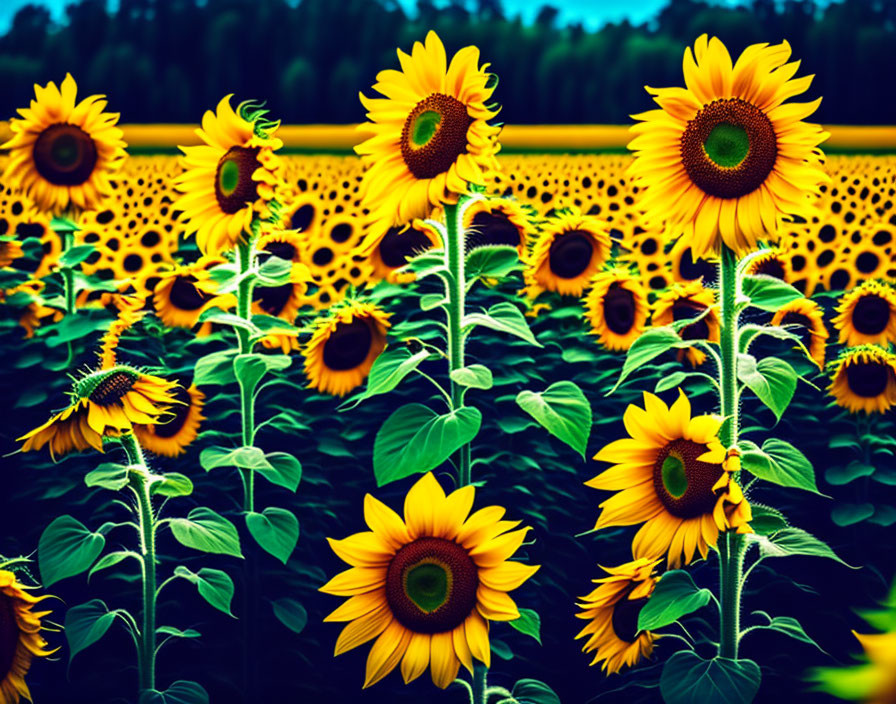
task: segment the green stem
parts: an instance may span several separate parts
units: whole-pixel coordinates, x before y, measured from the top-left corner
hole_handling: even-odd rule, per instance
[[[737,302],[740,291],[740,282],[737,271],[737,258],[735,252],[723,244],[720,259],[719,277],[720,295],[720,353],[719,378],[721,413],[724,420],[720,432],[720,439],[725,448],[736,447],[738,441],[739,421],[739,405],[737,381],[737,357],[739,341]],[[740,616],[743,562],[745,546],[742,536],[730,531],[720,534],[718,546],[720,561],[720,633],[719,656],[737,660],[740,635]]]
[[[237,315],[247,321],[251,320],[251,309],[254,277],[247,274],[254,265],[255,254],[251,242],[240,242],[237,249],[237,260],[240,277],[237,292]],[[254,413],[254,389],[245,383],[243,379],[238,378],[240,389],[241,417],[241,443],[245,448],[254,445],[255,428]],[[250,512],[254,511],[254,470],[240,468],[240,472],[244,491],[244,510]],[[250,331],[241,327],[236,328],[239,346],[239,354],[250,354],[253,346],[250,340]]]
[[[156,627],[156,594],[157,586],[156,563],[156,522],[150,492],[150,472],[146,466],[142,451],[134,435],[126,434],[119,439],[127,455],[130,467],[129,476],[130,486],[137,498],[140,538],[140,551],[142,559],[142,626],[140,632],[139,687],[141,692],[155,689]]]
[[[488,695],[487,694],[487,678],[488,668],[483,665],[477,664],[474,667],[471,695],[471,704],[487,704]]]
[[[66,316],[71,316],[76,314],[76,301],[75,278],[74,268],[69,267],[64,267],[60,269],[63,282],[63,286]],[[63,254],[73,246],[74,240],[74,234],[72,230],[65,229],[58,232],[62,239],[63,245],[62,252]],[[66,342],[67,354],[66,367],[70,367],[74,359],[74,349],[71,339]]]
[[[449,371],[453,372],[465,366],[465,342],[462,328],[462,324],[465,308],[464,234],[457,204],[444,204],[447,235],[445,246],[446,265],[450,273],[446,289],[448,303],[447,308],[448,348]],[[467,442],[458,451],[456,459],[458,486],[462,487],[471,483],[471,446]],[[455,412],[464,407],[464,388],[451,379],[450,384],[451,407]]]

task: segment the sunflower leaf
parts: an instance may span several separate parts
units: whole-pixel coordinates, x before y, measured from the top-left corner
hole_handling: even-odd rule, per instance
[[[737,374],[740,381],[756,394],[757,398],[773,412],[779,421],[792,400],[796,387],[798,377],[790,364],[780,359],[773,357],[764,358],[758,361],[751,355],[739,354],[737,358]]]
[[[61,580],[81,573],[91,567],[105,546],[105,538],[100,532],[93,533],[71,515],[64,515],[55,519],[44,531],[39,539],[38,550],[38,563],[43,585],[49,586]]]
[[[480,364],[474,364],[466,367],[454,370],[450,372],[450,379],[460,386],[485,390],[492,388],[493,384],[492,372],[486,367]]]
[[[153,482],[150,487],[150,493],[153,495],[159,495],[171,498],[191,495],[193,491],[193,484],[189,477],[177,472],[169,472],[161,476],[159,481]]]
[[[246,329],[253,333],[259,333],[258,328],[251,322],[237,315],[225,311],[216,307],[211,307],[202,312],[198,319],[199,324],[208,322],[213,323]]]
[[[761,557],[812,556],[822,557],[834,560],[848,567],[852,567],[838,556],[827,544],[804,530],[793,527],[789,527],[767,536],[750,535],[750,539],[758,543]]]
[[[540,616],[535,610],[524,608],[519,608],[520,618],[509,621],[508,624],[518,631],[531,637],[541,644],[540,628],[541,622]]]
[[[517,681],[514,685],[512,691],[513,699],[520,704],[562,704],[559,696],[546,684],[540,681],[526,678]]]
[[[641,610],[638,617],[638,630],[645,631],[658,629],[673,623],[708,604],[711,598],[711,591],[698,588],[688,572],[681,570],[673,570],[665,573],[657,584],[650,598]]]
[[[184,546],[209,553],[230,555],[239,558],[243,557],[240,549],[239,536],[235,526],[226,518],[206,507],[197,507],[190,511],[187,518],[174,518],[170,520],[170,528],[176,540]]]
[[[195,584],[199,593],[208,604],[232,617],[231,606],[232,599],[234,592],[234,585],[231,578],[223,571],[210,568],[202,568],[195,573],[183,565],[178,565],[174,571],[174,575]]]
[[[109,611],[103,600],[95,599],[85,603],[69,608],[66,614],[64,624],[64,631],[69,647],[69,665],[77,654],[102,638],[111,626],[118,614],[114,611]]]
[[[807,634],[802,626],[796,618],[786,616],[774,617],[763,611],[753,611],[752,615],[758,615],[768,620],[769,623],[760,625],[752,626],[746,630],[761,629],[765,629],[777,631],[794,639],[814,646],[819,649],[822,653],[828,654],[818,643]]]
[[[493,278],[502,278],[507,276],[515,270],[522,268],[517,249],[513,246],[503,245],[486,245],[472,249],[466,257],[465,264],[466,277],[470,279]]]
[[[831,510],[831,519],[837,526],[844,527],[856,524],[869,519],[875,514],[875,509],[873,505],[869,503],[856,504],[850,503],[840,503]]]
[[[138,704],[208,704],[210,700],[207,692],[200,684],[191,681],[177,680],[169,688],[163,691],[154,690],[145,690],[141,693]]]
[[[97,249],[91,244],[84,244],[70,247],[59,257],[59,265],[63,268],[73,268],[85,261]]]
[[[226,385],[236,382],[233,369],[234,358],[237,354],[236,350],[224,350],[206,355],[196,361],[194,373],[194,382],[197,386],[206,385]]]
[[[749,299],[749,305],[771,312],[775,312],[782,306],[790,302],[805,297],[796,288],[781,280],[771,276],[761,274],[744,277],[742,281],[742,292],[745,298]]]
[[[274,507],[265,508],[262,513],[250,512],[246,514],[246,522],[248,530],[262,549],[275,557],[285,565],[296,546],[299,536],[299,523],[294,514],[288,510]]]
[[[818,490],[812,465],[802,452],[786,441],[775,438],[770,438],[763,443],[761,449],[752,442],[746,441],[741,443],[742,454],[741,459],[742,467],[760,479],[774,483],[780,486],[798,488],[822,495]]]
[[[430,356],[429,350],[424,349],[412,354],[406,346],[389,346],[376,359],[372,365],[365,390],[339,407],[341,411],[353,408],[366,399],[376,395],[387,393],[395,389],[402,380]]]
[[[491,306],[486,313],[470,313],[463,316],[462,327],[466,334],[476,326],[480,326],[519,337],[529,343],[538,347],[542,346],[536,339],[531,331],[525,318],[520,310],[515,304],[508,301],[504,301]]]
[[[240,380],[245,387],[253,392],[259,382],[267,372],[274,370],[283,370],[291,365],[292,359],[286,355],[274,355],[252,353],[248,354],[238,354],[233,361],[233,367],[236,378]]]
[[[282,624],[295,633],[300,634],[303,630],[307,623],[308,617],[306,609],[297,600],[289,598],[281,598],[271,602],[272,608],[275,616]]]
[[[292,262],[275,256],[271,256],[260,266],[257,272],[257,284],[262,287],[279,287],[290,283],[290,279],[292,272]]]
[[[693,345],[693,341],[683,340],[672,326],[664,326],[647,330],[633,342],[626,355],[622,370],[615,384],[605,395],[610,396],[630,374],[666,351],[677,348],[686,348]]]
[[[516,397],[517,404],[550,433],[574,449],[584,458],[591,427],[592,415],[591,407],[581,389],[571,381],[561,381],[553,384],[542,392],[522,391]]]
[[[298,459],[286,452],[271,452],[264,455],[266,463],[258,466],[255,470],[273,484],[284,487],[295,493],[301,480],[302,474],[302,466]]]
[[[202,450],[199,457],[200,465],[207,471],[221,467],[234,467],[253,470],[272,469],[262,450],[258,447],[248,446],[232,449],[219,446],[211,446]]]
[[[701,702],[716,702],[727,704],[749,704],[754,700],[761,683],[761,672],[759,666],[751,660],[743,659],[735,660],[719,657],[706,660],[695,652],[688,650],[683,650],[675,653],[666,663],[663,669],[660,681],[660,689],[663,701],[667,704],[695,704]]]
[[[102,463],[98,467],[87,474],[84,478],[85,485],[89,487],[100,487],[114,491],[118,491],[124,488],[128,482],[128,467],[117,463]]]

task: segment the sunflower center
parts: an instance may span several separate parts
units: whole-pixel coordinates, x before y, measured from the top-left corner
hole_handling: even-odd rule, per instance
[[[687,247],[682,254],[679,263],[679,275],[688,282],[702,278],[707,282],[712,282],[717,271],[717,267],[701,257],[694,260],[691,248]]]
[[[469,116],[465,105],[454,97],[440,93],[434,93],[418,103],[407,117],[401,134],[401,152],[406,165],[413,175],[419,179],[429,179],[447,171],[460,155],[466,152],[467,144],[467,132],[474,120]]]
[[[361,365],[369,354],[373,338],[371,326],[366,320],[354,320],[347,323],[338,323],[335,330],[331,334],[324,345],[323,356],[324,363],[330,370],[341,371],[353,369]]]
[[[379,253],[384,264],[390,268],[398,268],[405,265],[409,258],[432,247],[432,243],[424,233],[413,228],[403,231],[397,227],[393,227],[388,231],[379,244]]]
[[[278,242],[270,242],[265,245],[264,250],[274,256],[289,261],[296,259],[296,248],[291,244],[287,242]]]
[[[98,155],[95,141],[83,130],[77,126],[65,123],[58,123],[50,126],[43,130],[34,142],[32,153],[36,169],[43,178],[56,185],[65,185],[70,186],[79,185],[89,180],[97,161]]]
[[[738,98],[715,100],[702,108],[688,124],[681,138],[680,149],[682,164],[693,182],[706,193],[721,198],[738,198],[754,191],[764,182],[774,167],[777,157],[777,138],[772,124],[767,115],[754,105]]]
[[[678,322],[699,317],[704,311],[706,307],[688,300],[679,300],[673,306],[673,321]],[[686,326],[680,330],[680,335],[683,340],[701,340],[708,339],[709,335],[709,327],[706,315],[696,322]]]
[[[712,489],[724,472],[720,464],[707,463],[696,459],[707,451],[707,446],[690,440],[679,438],[666,445],[658,454],[654,464],[653,483],[658,497],[668,512],[677,517],[687,519],[712,512],[716,502],[716,496]]]
[[[572,230],[554,239],[549,250],[549,266],[552,273],[560,278],[573,279],[579,276],[588,268],[593,252],[593,246],[591,238],[587,233],[577,230]]]
[[[14,662],[20,636],[20,632],[16,616],[15,606],[12,598],[0,591],[0,682],[4,681]]]
[[[262,167],[257,157],[260,148],[256,147],[251,148],[234,146],[229,149],[219,161],[216,172],[215,187],[215,195],[221,210],[227,214],[234,214],[257,199],[257,183],[251,178],[255,171]]]
[[[868,335],[876,335],[882,332],[887,328],[890,318],[890,306],[887,300],[874,294],[861,296],[855,305],[852,317],[852,324],[858,332]]]
[[[797,326],[796,329],[789,330],[799,336],[802,343],[809,350],[811,339],[812,322],[807,316],[793,312],[788,312],[781,318],[781,326]]]
[[[180,310],[193,311],[200,309],[205,305],[208,299],[206,295],[199,291],[195,285],[197,279],[192,275],[176,277],[171,287],[169,295],[169,299],[172,305]]]
[[[867,362],[857,361],[847,365],[846,372],[847,383],[850,389],[855,395],[865,398],[876,398],[885,392],[893,373],[888,365],[877,362]]]
[[[109,406],[119,402],[130,390],[133,386],[136,380],[136,376],[126,372],[120,371],[116,371],[103,378],[96,386],[89,396],[89,401],[100,406]]]
[[[605,295],[603,301],[603,314],[607,327],[613,332],[620,335],[628,334],[634,324],[636,306],[634,294],[621,286],[618,282],[614,282]]]
[[[641,611],[648,601],[648,597],[631,600],[624,598],[614,606],[611,621],[613,630],[617,637],[621,640],[629,643],[633,643],[641,632],[638,628],[638,619]]]
[[[776,257],[770,257],[757,263],[754,269],[754,274],[767,275],[782,280],[785,278],[785,272],[784,267],[780,260]]]
[[[277,286],[269,287],[258,287],[253,290],[253,298],[267,315],[278,316],[283,310],[292,297],[294,290],[294,286],[291,282]]]
[[[466,245],[467,251],[476,247],[488,245],[503,245],[517,247],[522,244],[520,232],[504,213],[498,212],[483,212],[475,213],[472,221],[472,225],[468,233]]]
[[[463,547],[452,541],[440,538],[425,537],[417,539],[398,550],[388,568],[385,587],[387,601],[394,616],[406,628],[419,633],[436,633],[449,631],[462,624],[476,606],[477,590],[479,583],[476,565]]]
[[[161,438],[170,438],[176,436],[184,426],[192,406],[192,398],[188,390],[183,385],[177,385],[170,393],[175,402],[170,405],[169,413],[164,416],[166,420],[154,426],[155,435]]]

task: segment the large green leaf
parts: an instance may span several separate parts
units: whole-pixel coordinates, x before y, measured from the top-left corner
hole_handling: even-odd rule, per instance
[[[286,452],[270,452],[263,455],[266,463],[254,469],[273,484],[289,489],[295,493],[301,480],[302,474],[302,467],[298,459]]]
[[[742,294],[749,299],[749,304],[767,311],[774,312],[784,305],[794,300],[803,298],[803,294],[789,284],[777,278],[766,275],[744,276],[742,283]]]
[[[763,624],[750,627],[753,629],[766,629],[776,631],[796,640],[812,645],[817,648],[822,652],[826,652],[819,646],[817,642],[808,635],[797,619],[785,616],[773,617],[763,611],[754,611],[752,615],[758,615],[768,620],[768,624]]]
[[[153,482],[150,487],[150,491],[152,495],[159,495],[170,498],[188,496],[192,494],[193,490],[193,484],[191,479],[185,475],[177,472],[169,472],[161,476],[159,481]]]
[[[742,453],[741,458],[742,467],[760,479],[786,487],[795,487],[819,494],[812,465],[802,452],[786,441],[775,438],[770,438],[764,442],[761,448],[748,441],[741,442]]]
[[[302,632],[307,623],[308,617],[307,612],[303,605],[294,599],[290,598],[281,598],[272,602],[272,608],[276,618],[285,626],[297,634]]]
[[[38,562],[43,585],[47,587],[61,580],[81,573],[90,568],[101,552],[105,544],[105,538],[101,533],[88,530],[81,522],[69,515],[64,515],[55,519],[44,531],[39,540],[38,547]]]
[[[201,451],[199,459],[200,465],[207,471],[221,467],[237,467],[243,469],[258,470],[263,468],[270,469],[270,465],[261,449],[253,446],[248,446],[232,449],[219,446],[210,446]]]
[[[193,380],[197,386],[210,385],[226,385],[236,382],[233,370],[233,361],[237,352],[232,349],[212,353],[201,358],[196,361]]]
[[[228,615],[233,616],[231,609],[231,604],[234,593],[234,586],[230,576],[220,570],[209,568],[202,568],[195,573],[185,566],[179,565],[174,569],[174,575],[187,580],[196,585],[198,592],[210,605]]]
[[[546,684],[540,681],[532,679],[520,679],[514,685],[512,691],[513,698],[520,704],[562,704],[559,696]]]
[[[664,326],[650,329],[645,332],[632,343],[626,355],[622,370],[614,386],[605,395],[611,395],[629,375],[661,354],[671,349],[690,347],[694,342],[683,340],[672,326]]]
[[[128,483],[128,467],[117,463],[102,463],[86,475],[84,479],[86,486],[91,487],[100,487],[114,491],[118,491],[124,488]]]
[[[140,694],[139,704],[209,704],[209,695],[201,685],[195,682],[182,680],[175,681],[166,691],[150,690],[145,690]]]
[[[642,631],[655,630],[670,624],[706,605],[711,600],[711,591],[698,588],[688,572],[681,570],[674,570],[665,573],[657,584],[651,597],[640,611],[638,619],[638,629]]]
[[[66,613],[64,624],[64,631],[69,648],[69,662],[71,662],[77,654],[102,638],[111,626],[116,617],[116,613],[109,611],[103,600],[95,599],[83,604],[69,608]]]
[[[246,514],[247,528],[258,544],[266,551],[285,564],[295,548],[299,537],[299,522],[293,513],[286,509],[273,507],[265,508],[262,513],[250,512]]]
[[[177,541],[184,546],[209,553],[224,554],[242,558],[242,554],[240,549],[239,536],[235,527],[229,520],[206,507],[198,507],[190,511],[187,518],[174,518],[170,520],[171,531]]]
[[[771,410],[779,421],[790,402],[796,387],[798,376],[789,363],[774,357],[764,358],[758,361],[751,355],[739,354],[737,362],[737,373],[740,380],[755,393],[759,400]]]
[[[440,465],[463,445],[471,441],[478,433],[482,420],[480,410],[468,406],[442,415],[421,404],[413,403],[400,407],[384,423],[377,434],[374,445],[373,464],[378,487],[418,472],[424,473]]]
[[[592,413],[590,404],[579,387],[571,381],[561,381],[553,384],[542,392],[522,391],[516,397],[517,404],[550,433],[574,449],[584,458],[592,422]]]
[[[352,408],[367,398],[392,391],[399,383],[421,363],[429,357],[430,353],[424,349],[412,354],[408,348],[403,346],[389,346],[384,352],[379,355],[372,365],[365,390],[360,394],[345,404],[344,408]]]
[[[468,279],[483,278],[502,278],[507,276],[515,270],[522,268],[517,249],[513,246],[503,245],[487,245],[475,248],[466,256],[465,265],[465,272]]]
[[[462,368],[454,370],[450,373],[450,378],[457,384],[465,387],[486,390],[492,388],[493,384],[493,378],[492,373],[486,366],[479,364],[473,364]]]
[[[682,650],[674,654],[663,667],[660,683],[660,690],[665,704],[750,704],[754,700],[761,683],[761,672],[759,666],[751,660],[744,659],[736,660],[718,657],[706,660],[691,650]]]
[[[250,354],[240,354],[235,357],[233,362],[234,374],[241,382],[243,386],[254,391],[258,383],[268,371],[287,369],[293,360],[287,355],[275,354],[262,354],[252,353]]]
[[[534,337],[523,314],[515,304],[505,301],[491,306],[486,313],[471,313],[464,316],[462,326],[466,331],[476,326],[481,326],[516,336],[535,346],[541,347],[540,343]]]
[[[758,542],[761,556],[766,557],[781,557],[798,555],[823,557],[834,560],[848,566],[827,544],[804,530],[793,527],[788,527],[769,536],[753,536],[754,541]]]

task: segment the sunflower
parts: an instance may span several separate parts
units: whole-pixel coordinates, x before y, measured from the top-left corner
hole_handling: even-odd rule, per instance
[[[717,310],[715,306],[715,291],[704,287],[700,281],[694,281],[686,284],[675,284],[658,298],[654,305],[652,322],[656,326],[664,326],[703,315],[697,322],[686,326],[679,331],[679,335],[685,340],[706,340],[710,342],[720,342],[720,325]],[[701,365],[706,359],[706,353],[694,346],[678,352],[679,362],[686,356],[691,365],[695,367]],[[710,312],[702,315],[708,307]]]
[[[441,242],[437,233],[430,227],[418,221],[419,227],[413,225],[395,226],[391,227],[384,233],[373,240],[372,250],[370,249],[369,260],[373,267],[373,272],[376,277],[385,279],[393,283],[406,283],[415,279],[414,273],[409,271],[397,271],[402,267],[414,256],[433,247],[441,247]]]
[[[750,261],[746,268],[745,274],[750,275],[766,275],[790,283],[794,278],[790,263],[790,259],[785,251],[778,247],[774,247],[763,250],[763,253]]]
[[[296,263],[301,263],[301,249],[303,242],[302,236],[296,230],[277,230],[262,235],[257,241],[255,247],[258,252],[266,252],[282,259]]]
[[[491,197],[477,200],[468,206],[464,212],[463,225],[466,236],[465,247],[467,252],[476,247],[488,245],[503,245],[516,247],[521,257],[525,252],[529,234],[533,229],[532,217],[526,207],[515,201],[504,198]]]
[[[632,117],[640,121],[630,128],[636,137],[627,146],[636,153],[630,172],[636,185],[645,189],[639,204],[650,220],[665,221],[668,235],[682,233],[697,257],[718,249],[721,242],[738,251],[753,249],[759,239],[777,233],[786,215],[808,216],[813,202],[806,196],[828,179],[823,170],[823,155],[817,146],[829,136],[818,125],[801,122],[816,110],[821,99],[808,103],[784,103],[788,99],[808,90],[812,76],[792,80],[800,62],[786,63],[791,53],[789,43],[750,45],[734,63],[721,40],[703,35],[684,53],[683,66],[686,88],[646,88],[661,107]]]
[[[656,635],[648,631],[639,631],[638,618],[641,611],[648,601],[659,579],[653,573],[661,559],[640,558],[614,568],[601,567],[610,576],[594,580],[599,586],[586,596],[581,597],[577,606],[584,610],[575,617],[590,621],[575,639],[590,636],[583,647],[583,652],[596,651],[591,666],[601,662],[602,669],[609,674],[617,673],[624,667],[631,667],[644,658],[649,658],[652,654]]]
[[[678,239],[670,254],[673,276],[677,282],[686,283],[692,281],[699,281],[708,286],[715,284],[718,276],[718,265],[717,258],[710,256],[702,256],[694,257],[693,248],[683,239]]]
[[[691,417],[690,402],[680,389],[678,399],[669,407],[655,395],[644,392],[644,409],[632,404],[625,410],[624,423],[630,437],[614,441],[599,451],[594,459],[614,463],[613,467],[585,483],[590,487],[619,492],[599,505],[602,510],[594,529],[601,529],[610,526],[644,524],[635,536],[632,547],[634,558],[657,557],[667,553],[668,566],[675,568],[692,561],[696,550],[705,558],[709,548],[716,545],[720,531],[735,529],[739,532],[750,532],[751,509],[733,475],[740,463],[726,461],[726,451],[716,436],[723,419],[707,415]]]
[[[40,634],[43,618],[49,615],[49,611],[37,612],[33,611],[34,606],[48,596],[34,597],[28,591],[28,587],[18,582],[14,573],[10,571],[0,570],[0,704],[16,704],[23,698],[31,702],[31,696],[25,678],[34,657],[47,657],[56,650],[47,650],[47,643]]]
[[[304,264],[296,263],[291,265],[290,280],[286,283],[270,287],[257,285],[253,290],[252,313],[278,317],[290,323],[294,322],[308,288],[307,283],[311,278],[310,272]]]
[[[789,331],[799,336],[810,357],[820,368],[824,367],[827,340],[829,336],[824,322],[823,311],[815,301],[804,298],[798,298],[783,305],[777,310],[772,320],[772,325],[789,327]]]
[[[182,194],[173,205],[174,209],[181,210],[191,232],[195,232],[200,250],[207,255],[217,256],[234,248],[250,228],[254,217],[271,220],[272,206],[280,180],[281,162],[273,152],[282,147],[282,142],[271,134],[277,125],[263,119],[263,113],[250,103],[242,103],[235,113],[230,104],[231,95],[227,95],[219,103],[215,112],[207,111],[196,133],[205,144],[200,146],[180,147],[184,154],[181,161],[186,172],[174,178],[174,185]]]
[[[10,266],[12,262],[23,257],[24,255],[21,243],[13,237],[9,236],[0,236],[0,268]]]
[[[578,210],[568,210],[550,219],[539,235],[529,255],[525,275],[529,289],[541,291],[547,290],[566,295],[581,296],[589,280],[609,258],[611,247],[608,223],[595,217],[583,215]]]
[[[637,277],[623,269],[615,268],[598,274],[590,282],[591,288],[585,299],[585,319],[590,324],[592,333],[598,336],[598,340],[602,346],[611,351],[627,350],[643,331],[649,312],[647,294]]]
[[[469,516],[476,492],[471,484],[446,495],[431,472],[426,474],[407,492],[403,519],[368,493],[364,506],[365,520],[372,531],[357,533],[342,540],[328,539],[333,551],[353,568],[334,577],[320,590],[332,595],[351,597],[324,620],[347,623],[336,643],[336,655],[376,638],[368,657],[364,688],[376,683],[401,663],[401,672],[406,684],[418,677],[430,666],[433,684],[443,689],[454,681],[462,663],[472,673],[473,657],[490,666],[489,621],[509,621],[519,618],[519,611],[508,592],[517,588],[539,569],[510,559],[520,547],[529,529],[513,530],[520,522],[501,520],[506,510],[497,506],[484,507]]]
[[[106,113],[104,96],[92,95],[76,103],[77,84],[68,73],[59,88],[51,81],[44,87],[35,84],[35,97],[28,109],[18,109],[21,118],[11,118],[9,126],[14,136],[0,148],[9,150],[9,158],[2,179],[26,192],[42,210],[57,214],[72,208],[87,210],[98,208],[102,197],[110,191],[109,175],[121,168],[126,155],[122,132],[116,125],[120,116],[116,113]]]
[[[887,345],[892,342],[896,342],[896,293],[890,285],[869,280],[843,296],[837,308],[838,315],[831,321],[839,333],[839,343],[851,346],[871,344]]]
[[[398,49],[401,71],[389,70],[381,71],[373,88],[386,97],[381,99],[360,98],[370,120],[358,128],[373,136],[354,148],[366,168],[361,186],[365,204],[372,212],[372,221],[382,223],[382,229],[427,217],[432,207],[445,203],[454,203],[470,184],[485,186],[488,175],[500,168],[495,156],[499,148],[497,138],[501,128],[486,122],[497,115],[497,110],[488,108],[494,88],[493,76],[486,71],[488,64],[479,67],[479,50],[472,46],[464,47],[448,62],[443,44],[435,32],[429,31],[424,43],[416,42],[410,56]]]
[[[896,404],[896,355],[872,345],[863,345],[845,350],[835,364],[828,391],[834,398],[836,403],[854,413],[861,411],[869,414],[873,412],[884,413]]]
[[[153,305],[157,315],[167,327],[193,328],[197,324],[200,316],[208,308],[217,307],[225,310],[235,306],[235,298],[232,294],[215,295],[217,284],[212,278],[209,270],[218,265],[225,263],[224,259],[213,257],[202,257],[197,262],[187,265],[178,265],[159,271],[158,280],[153,290]]]
[[[134,433],[142,446],[155,454],[170,457],[176,457],[186,452],[186,448],[196,439],[201,421],[205,419],[202,413],[205,396],[189,379],[178,379],[178,385],[172,390],[172,397],[175,403],[166,419],[151,425],[134,424]]]
[[[363,383],[376,359],[386,346],[386,331],[389,326],[388,314],[373,304],[355,301],[351,301],[333,310],[327,317],[317,319],[314,323],[314,331],[304,350],[305,374],[308,380],[308,386],[333,395],[342,396]]]
[[[118,346],[122,334],[144,317],[145,297],[140,295],[124,296],[116,295],[113,301],[119,313],[102,339],[99,355],[101,369],[108,369],[115,366]]]
[[[78,379],[74,384],[72,392],[73,401],[67,408],[51,417],[47,422],[17,439],[24,442],[21,451],[36,451],[49,444],[52,457],[91,448],[103,452],[102,437],[116,437],[133,429],[133,424],[154,424],[168,415],[169,408],[177,403],[173,394],[177,383],[144,373],[123,364],[108,369],[91,372]]]

